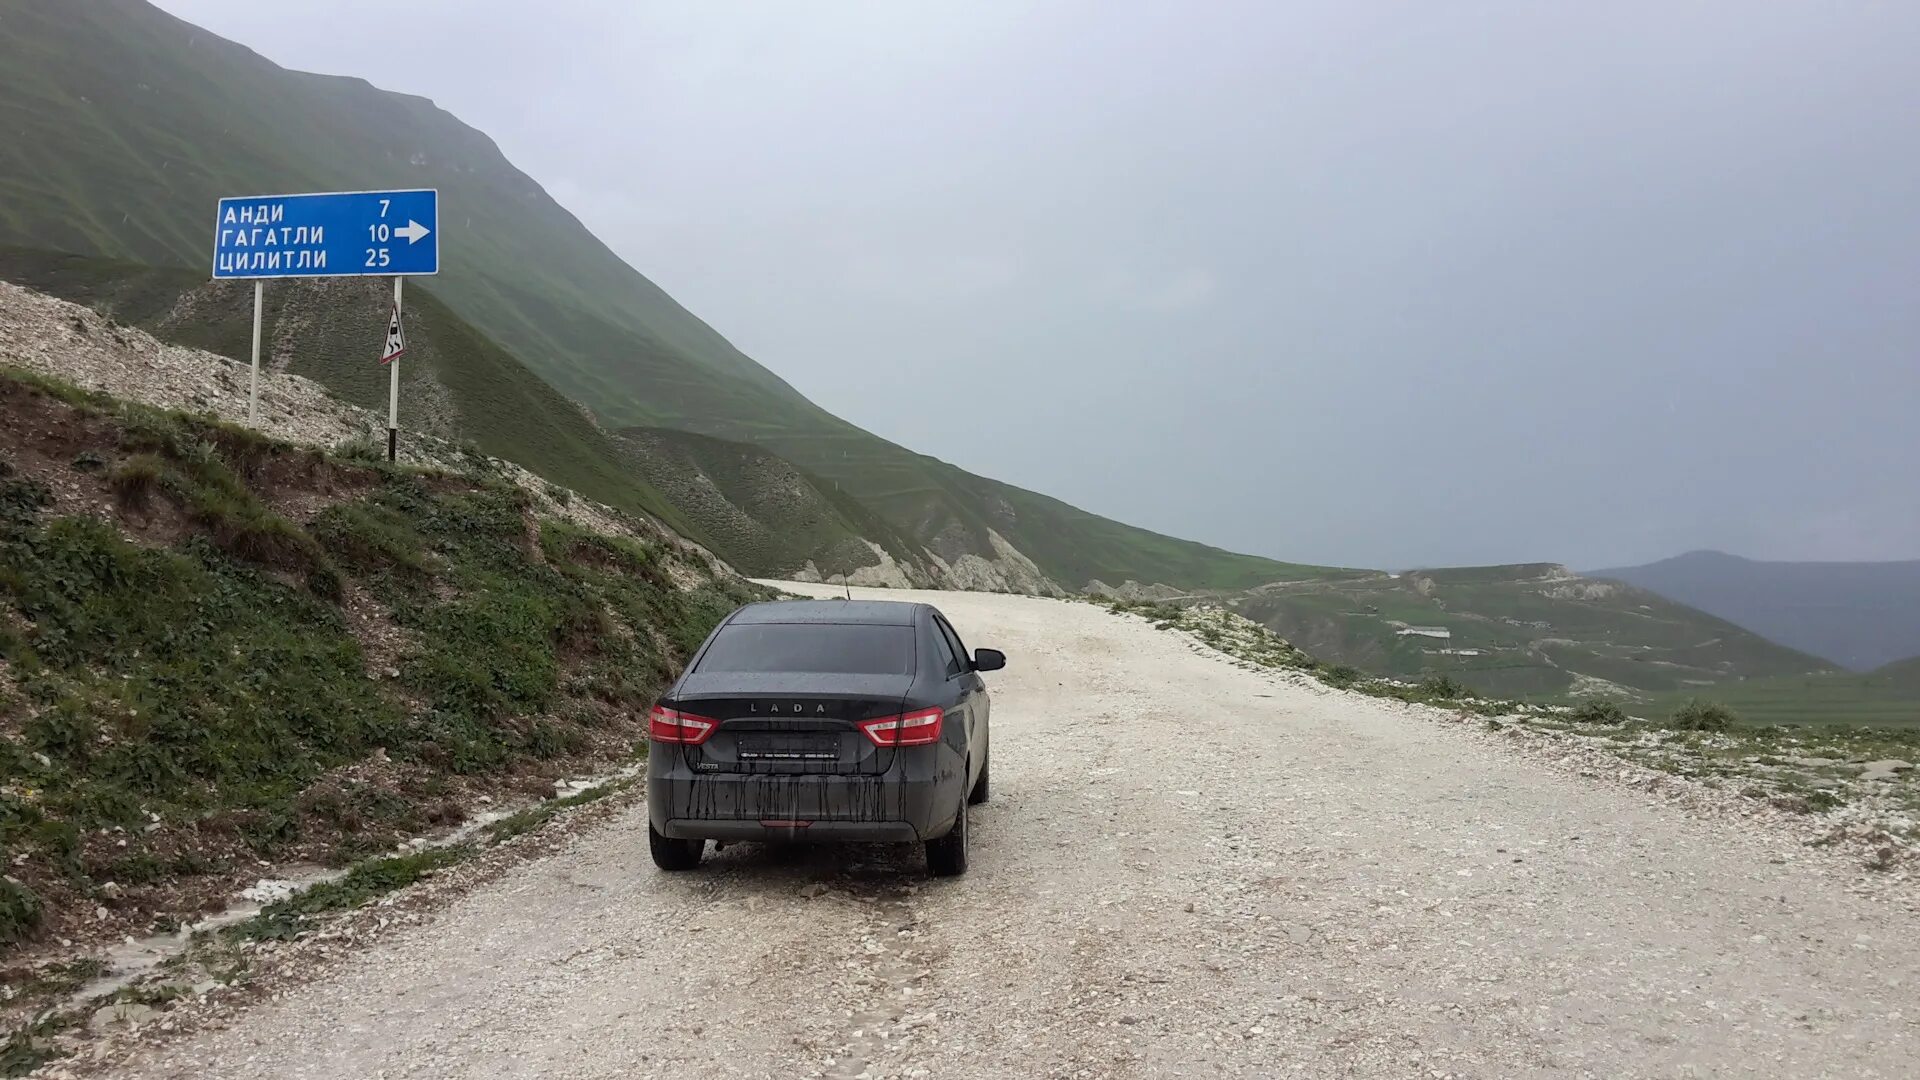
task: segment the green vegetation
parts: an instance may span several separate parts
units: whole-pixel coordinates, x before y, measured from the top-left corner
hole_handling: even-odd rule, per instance
[[[1588,726],[1608,726],[1626,724],[1630,718],[1619,703],[1611,700],[1589,700],[1574,706],[1567,717],[1574,724]]]
[[[344,876],[314,886],[264,908],[260,914],[225,931],[229,937],[244,940],[285,939],[296,937],[312,928],[315,916],[358,907],[373,899],[405,887],[434,872],[460,862],[472,852],[460,844],[403,855],[372,859],[356,864]]]
[[[23,884],[7,876],[0,876],[0,945],[10,945],[25,939],[38,926],[41,915],[39,898]]]
[[[1116,614],[1140,614],[1160,629],[1178,629],[1190,633],[1210,647],[1255,667],[1312,670],[1318,667],[1313,659],[1267,629],[1223,609],[1207,605],[1180,605],[1163,602],[1111,599],[1100,602]]]
[[[1506,716],[1529,708],[1524,704],[1513,700],[1475,696],[1456,683],[1443,677],[1411,683],[1388,679],[1367,679],[1353,685],[1351,689],[1369,696],[1438,707],[1462,713],[1471,713],[1486,716]]]
[[[152,814],[171,821],[207,821],[224,811],[243,815],[217,819],[261,849],[292,836],[291,798],[322,770],[403,739],[401,711],[366,678],[359,650],[331,603],[304,586],[311,580],[330,580],[331,566],[312,538],[259,503],[212,441],[187,443],[190,431],[217,438],[219,429],[182,418],[142,414],[121,432],[120,450],[138,455],[172,452],[162,487],[204,531],[191,534],[172,550],[138,546],[92,517],[47,517],[49,501],[31,480],[9,480],[0,498],[8,513],[0,544],[0,608],[26,626],[0,643],[0,652],[19,681],[19,695],[6,711],[22,716],[19,742],[6,742],[0,772],[11,793],[0,797],[0,832],[10,850],[36,853],[63,876],[83,885],[101,865],[82,849],[83,834],[107,828],[140,837]],[[301,572],[301,586],[273,576],[275,569]]]
[[[1808,792],[1805,798],[1806,812],[1821,813],[1842,807],[1848,803],[1845,797],[1830,789],[1821,788]]]
[[[123,891],[114,907],[136,911],[182,877],[231,874],[241,859],[293,855],[345,863],[459,813],[447,800],[448,777],[545,777],[550,761],[624,758],[645,706],[720,616],[765,591],[725,577],[686,591],[673,583],[666,548],[531,517],[529,495],[496,481],[355,465],[201,418],[125,405],[48,382],[0,376],[0,427],[35,430],[36,441],[96,446],[103,467],[91,473],[100,501],[125,508],[131,523],[71,512],[31,472],[43,458],[18,457],[0,468],[0,724],[15,736],[0,741],[0,845],[14,857],[0,883],[0,946],[95,903],[106,880]],[[367,641],[379,642],[394,675],[368,671]],[[306,523],[274,507],[318,504]]]
[[[564,797],[547,801],[496,821],[486,828],[486,837],[488,845],[497,845],[539,829],[564,810],[598,801],[631,786],[631,782],[610,781]]]
[[[1854,820],[1911,842],[1920,838],[1920,778],[1910,770],[1893,781],[1863,781],[1861,763],[1892,758],[1913,760],[1920,748],[1916,729],[1877,730],[1846,727],[1762,727],[1736,723],[1721,731],[1681,731],[1657,722],[1631,725],[1605,733],[1617,753],[1636,763],[1709,785],[1727,787],[1757,801],[1795,813],[1814,815],[1849,806]]]
[[[77,1013],[66,1012],[38,1020],[10,1033],[6,1041],[0,1045],[0,1076],[11,1077],[26,1076],[40,1066],[61,1056],[52,1046],[51,1039],[62,1032],[78,1025],[81,1019]]]
[[[1731,710],[1720,704],[1694,699],[1683,704],[1671,714],[1667,725],[1676,730],[1706,732],[1726,732],[1736,725],[1738,718]]]
[[[1327,685],[1342,689],[1353,687],[1364,678],[1363,673],[1350,665],[1336,664],[1322,669],[1318,672],[1319,678]]]

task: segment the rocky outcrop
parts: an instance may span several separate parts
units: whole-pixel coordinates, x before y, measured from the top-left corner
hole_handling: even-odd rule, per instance
[[[1047,596],[1066,596],[1068,592],[1045,575],[1033,561],[1017,549],[996,531],[988,530],[987,536],[994,553],[991,558],[973,553],[962,554],[950,563],[942,563],[950,587],[975,591],[1008,592]]]

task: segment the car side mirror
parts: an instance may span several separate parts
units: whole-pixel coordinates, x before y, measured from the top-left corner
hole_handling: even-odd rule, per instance
[[[972,668],[976,671],[991,671],[1003,669],[1006,665],[1006,655],[997,649],[980,648],[975,650]]]

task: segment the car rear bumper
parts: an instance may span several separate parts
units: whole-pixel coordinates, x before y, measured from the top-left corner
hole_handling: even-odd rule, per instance
[[[923,840],[922,832],[910,822],[863,822],[817,821],[803,827],[791,825],[766,825],[756,821],[735,821],[708,819],[668,819],[654,822],[654,827],[663,835],[678,839],[707,839],[726,842],[858,842],[913,843]]]
[[[648,777],[648,807],[653,827],[663,835],[679,839],[709,839],[726,841],[913,842],[937,838],[951,829],[962,791],[957,769],[952,776],[912,777],[898,764],[886,774],[861,776],[786,774],[700,774],[676,765],[661,767],[657,758]]]

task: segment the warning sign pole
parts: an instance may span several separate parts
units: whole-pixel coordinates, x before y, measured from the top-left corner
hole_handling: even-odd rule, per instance
[[[387,455],[389,462],[397,461],[397,420],[399,389],[399,353],[395,352],[386,358],[390,368],[389,399],[389,413]],[[402,290],[403,277],[395,275],[393,283],[393,326],[397,327],[401,318]],[[388,348],[392,348],[394,334],[390,333]]]

